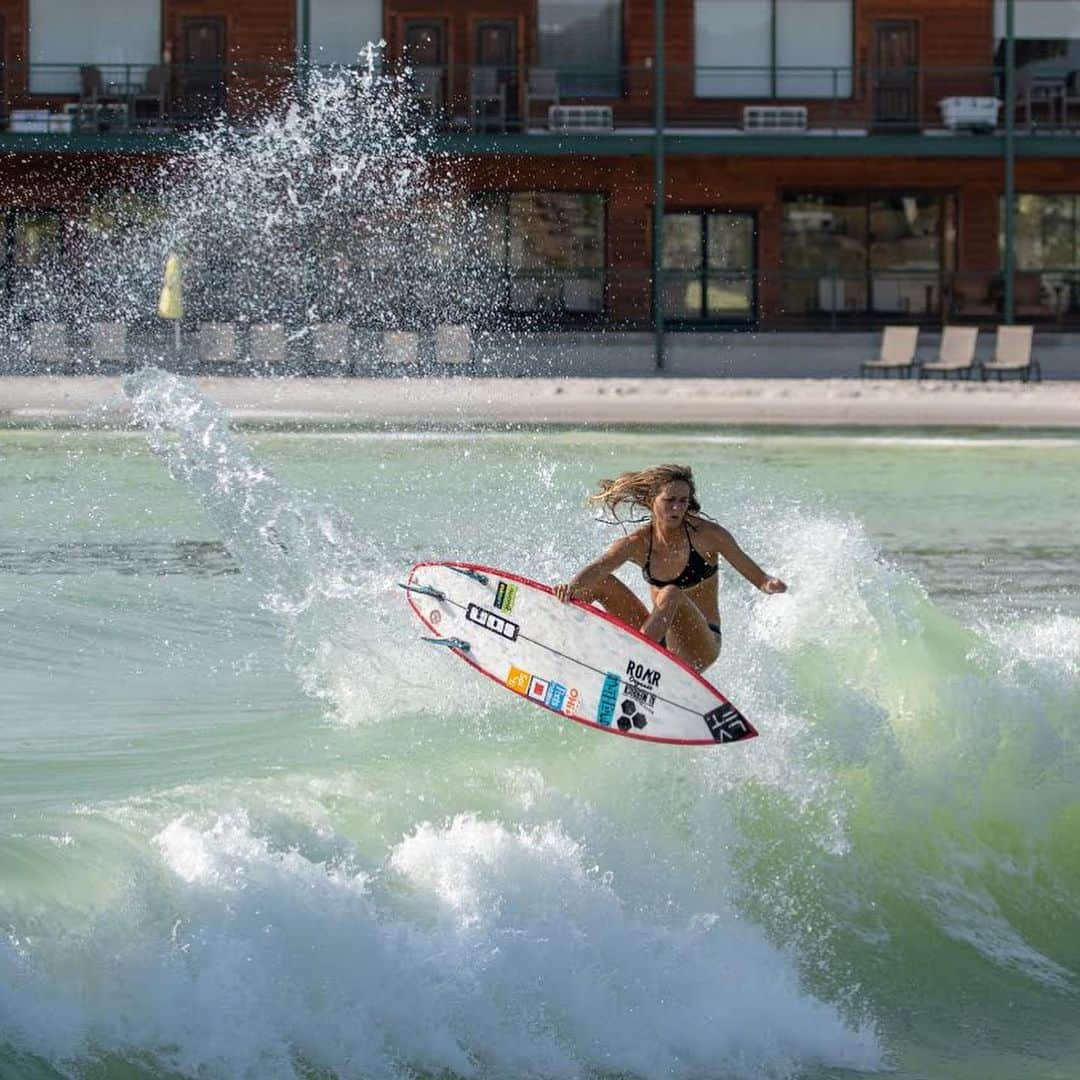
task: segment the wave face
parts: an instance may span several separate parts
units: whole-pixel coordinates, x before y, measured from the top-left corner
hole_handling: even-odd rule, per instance
[[[126,386],[148,441],[81,434],[12,437],[6,444],[5,537],[0,602],[11,629],[0,642],[4,670],[0,789],[7,824],[0,849],[0,1076],[819,1078],[871,1074],[1007,1077],[1067,1075],[1079,1059],[1074,1025],[1080,953],[1077,732],[1080,625],[1073,594],[1003,586],[988,531],[982,575],[973,545],[946,557],[958,509],[914,521],[911,511],[946,495],[928,476],[992,474],[1002,498],[1077,452],[1073,446],[910,447],[939,468],[898,466],[894,446],[858,451],[866,489],[852,499],[850,445],[774,440],[722,443],[692,436],[546,433],[238,437],[189,382],[148,370]],[[476,680],[467,667],[420,644],[395,584],[415,558],[461,555],[558,581],[611,539],[581,505],[586,486],[605,474],[660,458],[693,461],[704,501],[792,591],[766,598],[724,575],[725,656],[711,674],[763,732],[751,745],[704,752],[640,746],[559,722]],[[1046,541],[1059,511],[1047,500],[1040,519],[1017,525]]]

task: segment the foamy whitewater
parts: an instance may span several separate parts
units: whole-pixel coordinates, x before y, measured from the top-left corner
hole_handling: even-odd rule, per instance
[[[126,380],[137,423],[127,431],[0,432],[0,1079],[515,1078],[746,1080],[890,1075],[1004,1080],[1079,1075],[1080,847],[1076,441],[761,436],[745,432],[383,431],[236,436],[215,404],[177,375],[150,368]],[[329,317],[423,330],[489,310],[491,283],[475,271],[476,223],[463,199],[423,154],[423,128],[393,84],[366,72],[322,76],[252,131],[213,131],[162,185],[162,214],[88,250],[85,282],[39,280],[36,302],[146,317],[167,251],[182,251],[191,310],[304,325]],[[643,745],[595,732],[531,708],[420,641],[397,584],[416,559],[466,557],[551,582],[564,580],[614,538],[584,507],[585,493],[614,472],[672,459],[694,465],[704,506],[792,590],[769,598],[724,573],[724,656],[708,674],[755,723],[761,739],[706,751]]]
[[[824,1077],[892,1071],[901,1076],[1060,1076],[1077,1064],[1078,875],[1077,722],[1080,609],[1063,532],[1070,510],[1046,496],[1080,444],[954,442],[897,449],[845,441],[555,432],[237,437],[214,404],[177,376],[147,371],[127,382],[143,433],[6,433],[3,440],[2,669],[0,904],[0,1075],[126,1077]],[[639,746],[536,712],[420,642],[395,583],[415,557],[463,555],[557,581],[611,540],[582,504],[588,486],[616,470],[668,458],[695,464],[705,504],[792,587],[788,596],[762,597],[728,571],[724,583],[725,653],[711,675],[763,731],[759,741],[707,751]],[[1012,498],[1042,507],[1036,521],[988,530]],[[986,490],[967,510],[955,502],[959,483]],[[953,544],[965,520],[972,543]]]

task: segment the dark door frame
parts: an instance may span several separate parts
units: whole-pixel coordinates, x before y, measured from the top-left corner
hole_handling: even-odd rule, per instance
[[[872,118],[874,128],[897,131],[916,129],[920,126],[922,90],[920,20],[913,18],[881,18],[872,22],[872,87],[873,91]],[[909,30],[911,35],[910,64],[884,67],[880,56],[883,31],[900,29]],[[883,110],[882,106],[887,103],[886,94],[909,95],[909,107],[902,112],[898,109]]]
[[[178,57],[180,68],[180,92],[183,110],[189,114],[188,118],[203,118],[211,116],[216,111],[225,110],[227,103],[228,69],[228,19],[223,15],[208,15],[180,13],[178,17]],[[210,73],[208,64],[206,72],[194,72],[196,77],[192,80],[188,71],[187,45],[188,33],[202,24],[211,25],[220,29],[220,57],[221,73],[220,82],[216,84],[205,78]],[[203,110],[200,105],[198,111],[191,113],[190,103],[193,98],[197,101],[203,95],[210,101],[209,90],[215,91],[211,108]]]

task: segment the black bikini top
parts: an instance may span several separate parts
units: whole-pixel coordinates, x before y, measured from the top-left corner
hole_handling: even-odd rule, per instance
[[[673,585],[681,590],[690,589],[718,573],[718,565],[708,563],[692,544],[689,524],[684,521],[689,553],[687,563],[682,572],[674,579],[667,581],[656,579],[650,573],[650,568],[652,545],[652,526],[649,530],[649,550],[642,568],[643,577],[651,585],[658,587]]]

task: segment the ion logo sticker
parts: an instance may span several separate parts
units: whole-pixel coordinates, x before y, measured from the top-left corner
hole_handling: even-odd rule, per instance
[[[729,703],[713,709],[703,717],[715,741],[721,743],[732,741],[738,741],[749,736],[749,727],[736,708]]]
[[[619,676],[608,672],[604,678],[597,710],[597,720],[600,725],[608,726],[612,724],[618,702],[621,683]]]
[[[580,695],[579,691],[576,687],[570,689],[565,704],[564,711],[565,715],[572,717],[578,715],[578,707],[580,700]]]
[[[549,686],[545,704],[550,708],[557,711],[561,711],[566,700],[567,692],[565,686],[556,682],[552,682]]]
[[[501,636],[510,641],[516,641],[519,631],[519,625],[471,602],[467,609],[466,616],[468,620],[481,626],[488,630]]]
[[[506,678],[506,685],[512,690],[523,695],[527,694],[532,677],[530,673],[512,665]]]
[[[500,581],[496,589],[494,602],[496,608],[508,614],[512,612],[517,592],[517,586],[513,584],[502,581]]]

